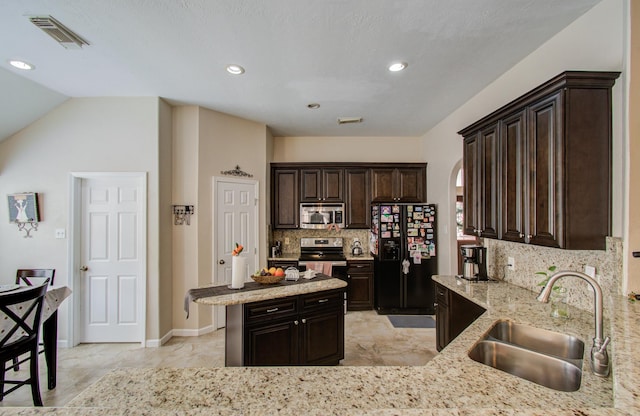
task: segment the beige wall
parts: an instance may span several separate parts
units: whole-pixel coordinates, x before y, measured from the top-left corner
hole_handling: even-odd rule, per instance
[[[274,137],[273,162],[322,162],[326,161],[341,162],[423,162],[423,140],[417,137]]]
[[[159,263],[158,267],[159,277],[159,290],[157,310],[159,314],[159,331],[160,337],[173,329],[172,308],[160,307],[171,303],[173,299],[173,292],[172,281],[173,241],[172,230],[173,216],[171,211],[172,199],[172,138],[173,134],[172,127],[172,110],[170,105],[163,100],[158,100],[158,119],[158,162],[159,182],[158,186],[159,202],[158,224],[159,234]]]
[[[442,274],[456,270],[455,225],[454,219],[455,205],[455,176],[461,163],[462,153],[462,138],[455,133],[547,80],[566,70],[588,70],[619,71],[623,69],[624,48],[623,43],[624,2],[617,0],[604,0],[520,62],[475,96],[424,135],[424,145],[425,159],[429,167],[428,181],[429,201],[439,204],[440,219],[439,236],[440,247],[439,270]],[[624,73],[613,88],[613,140],[614,144],[613,175],[613,236],[621,236],[623,228],[624,160],[622,151],[624,144],[624,95],[625,75]],[[448,224],[444,223],[444,212],[448,212]],[[449,241],[448,247],[444,242]]]
[[[221,175],[221,171],[232,170],[237,164],[246,172],[251,173],[259,188],[259,261],[266,264],[268,237],[267,223],[268,163],[271,138],[265,125],[200,107],[191,106],[174,108],[174,203],[195,204],[195,213],[190,226],[174,226],[173,328],[175,334],[194,335],[210,330],[212,323],[212,308],[208,306],[197,306],[192,304],[190,318],[186,320],[182,305],[185,293],[190,288],[211,284],[213,279],[215,257],[213,242],[216,231],[212,219],[212,194],[213,178]]]
[[[628,168],[628,185],[626,189],[628,197],[628,204],[627,215],[628,223],[627,246],[625,247],[626,269],[625,275],[627,279],[624,283],[627,291],[634,291],[640,294],[640,258],[632,258],[632,251],[640,251],[640,198],[640,141],[640,15],[640,4],[636,1],[630,1],[630,25],[629,50],[630,54],[628,65],[629,71],[628,121],[629,150],[626,154],[626,160]]]
[[[156,338],[160,335],[159,292],[159,235],[159,162],[158,139],[159,129],[159,98],[77,98],[68,100],[36,122],[0,143],[0,196],[23,191],[34,191],[40,194],[42,221],[32,238],[23,238],[24,234],[18,232],[15,225],[8,222],[8,208],[6,203],[0,203],[0,246],[0,283],[10,283],[17,268],[56,268],[56,284],[71,285],[71,272],[68,268],[68,239],[55,239],[54,231],[59,228],[66,229],[69,235],[69,172],[147,172],[148,187],[147,284],[147,338]],[[67,339],[69,312],[72,299],[62,304],[59,317],[59,338],[63,346]]]

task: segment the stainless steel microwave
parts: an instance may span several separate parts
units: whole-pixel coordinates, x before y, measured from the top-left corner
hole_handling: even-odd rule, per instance
[[[341,228],[344,227],[344,203],[300,203],[300,228],[305,229],[325,229],[334,224]]]

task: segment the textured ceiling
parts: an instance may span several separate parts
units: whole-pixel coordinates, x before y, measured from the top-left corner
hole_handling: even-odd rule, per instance
[[[600,0],[193,0],[0,0],[0,11],[0,140],[8,137],[69,97],[161,96],[173,104],[193,104],[267,124],[275,136],[419,136],[593,6]],[[30,23],[27,16],[51,15],[88,41],[91,45],[80,50],[66,50]],[[8,66],[7,59],[21,58],[37,66],[35,71],[20,72]],[[408,68],[399,74],[386,71],[389,63],[398,60],[409,62]],[[245,75],[233,77],[225,72],[226,64],[237,63],[246,69]],[[337,117],[364,117],[361,124],[337,125]],[[317,111],[306,108],[313,101],[322,105]]]

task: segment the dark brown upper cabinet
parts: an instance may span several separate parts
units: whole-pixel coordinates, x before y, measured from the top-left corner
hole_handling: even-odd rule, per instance
[[[605,237],[611,234],[611,209],[612,119],[611,89],[620,72],[609,72],[566,71],[459,132],[464,138],[464,185],[465,233],[486,237],[566,249],[605,249]],[[496,219],[497,230],[488,232]]]
[[[499,210],[498,193],[499,189],[498,178],[499,158],[498,139],[499,135],[497,122],[464,139],[463,151],[465,182],[472,185],[465,188],[463,202],[465,215],[463,220],[464,230],[466,234],[490,238],[498,238],[498,214]]]
[[[423,202],[426,197],[426,168],[424,165],[420,167],[410,167],[394,168],[390,167],[372,168],[371,172],[372,192],[371,190],[372,202]]]
[[[276,169],[272,169],[271,181],[272,189],[272,208],[271,212],[273,228],[280,229],[287,229],[298,228],[299,224],[299,170],[290,168]]]
[[[370,202],[371,204],[370,187],[370,169],[366,168],[345,168],[345,228],[362,229],[370,228],[371,224],[370,219],[371,215]]]
[[[310,168],[300,169],[301,190],[300,197],[300,202],[343,202],[344,169],[338,168],[326,168],[318,169]]]

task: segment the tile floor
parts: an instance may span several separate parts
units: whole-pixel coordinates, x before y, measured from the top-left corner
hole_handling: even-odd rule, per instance
[[[82,344],[74,348],[59,350],[58,381],[56,389],[48,391],[46,387],[46,372],[43,355],[40,360],[42,398],[45,406],[52,407],[63,406],[78,394],[112,369],[124,367],[139,367],[143,368],[156,367],[222,367],[224,363],[224,329],[198,337],[174,337],[160,348],[142,348],[137,344]],[[349,366],[419,366],[424,365],[437,354],[435,346],[435,329],[394,328],[386,316],[379,315],[373,311],[349,312],[345,317],[345,356],[340,365]],[[30,389],[27,385],[10,394],[0,403],[0,407],[17,406],[32,406]]]

